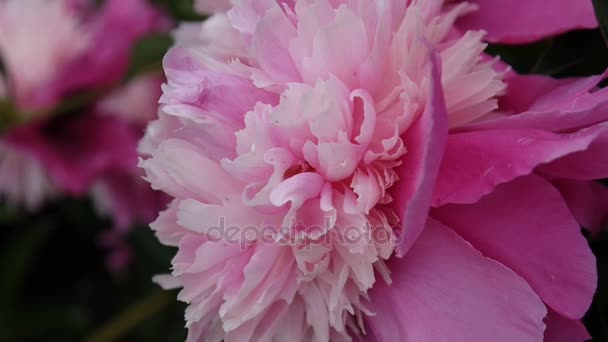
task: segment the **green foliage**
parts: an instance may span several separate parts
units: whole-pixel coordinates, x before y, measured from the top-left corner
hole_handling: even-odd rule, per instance
[[[606,42],[608,45],[608,1],[604,0],[592,0],[597,18],[600,25],[600,28],[604,36]]]
[[[488,47],[487,52],[492,55],[498,55],[520,73],[530,73],[550,75],[556,77],[566,77],[590,75],[602,73],[608,65],[608,47],[604,44],[599,30],[582,30],[567,33],[563,35],[530,44],[518,45],[492,45]]]
[[[167,34],[156,34],[140,39],[134,46],[132,51],[130,65],[127,74],[127,80],[139,74],[156,71],[158,72],[162,71],[162,58],[173,42],[172,38]]]

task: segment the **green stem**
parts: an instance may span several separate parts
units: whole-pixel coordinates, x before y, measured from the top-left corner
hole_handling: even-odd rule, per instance
[[[93,332],[88,338],[83,341],[88,342],[104,342],[117,340],[142,322],[158,313],[171,302],[171,293],[163,291],[155,291],[115,317],[99,329]]]

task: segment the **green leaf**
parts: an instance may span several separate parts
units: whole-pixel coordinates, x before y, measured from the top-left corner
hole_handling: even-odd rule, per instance
[[[493,44],[488,46],[485,52],[491,55],[498,56],[512,67],[519,73],[530,73],[533,69],[538,67],[539,61],[547,52],[553,44],[553,41],[546,40],[524,45],[505,45]]]
[[[597,18],[600,25],[600,28],[604,37],[606,43],[608,46],[608,1],[604,0],[593,0],[594,10],[595,8],[595,14]]]
[[[135,76],[139,74],[157,70],[162,70],[162,59],[169,48],[173,43],[173,39],[167,34],[155,34],[143,38],[136,42],[131,55],[130,65],[127,74],[127,79]]]
[[[485,51],[492,55],[498,55],[518,72],[526,74],[531,73],[537,73],[549,75],[560,78],[562,77],[583,76],[599,74],[605,70],[608,59],[608,49],[605,45],[599,30],[577,30],[549,39],[529,44],[517,45],[490,45]]]

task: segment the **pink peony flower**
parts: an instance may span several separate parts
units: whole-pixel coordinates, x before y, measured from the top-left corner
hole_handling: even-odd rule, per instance
[[[107,0],[99,11],[93,11],[94,2],[87,0],[2,0],[0,4],[0,54],[7,69],[11,93],[19,108],[30,115],[43,114],[44,110],[54,106],[65,96],[93,88],[99,88],[120,80],[127,68],[133,43],[147,33],[168,29],[168,22],[159,11],[152,7],[144,0]]]
[[[148,182],[175,198],[151,226],[162,243],[178,247],[171,274],[155,279],[165,288],[182,287],[178,299],[189,304],[185,315],[190,341],[319,341],[365,340],[376,341],[555,341],[564,335],[583,342],[588,336],[580,321],[591,301],[596,285],[595,262],[577,222],[598,224],[606,215],[606,206],[587,212],[585,202],[606,196],[605,189],[592,186],[590,180],[608,176],[608,161],[604,155],[608,125],[608,90],[596,88],[603,76],[581,79],[554,80],[543,76],[519,76],[483,55],[483,31],[463,29],[486,21],[497,10],[520,26],[488,26],[492,39],[529,40],[570,29],[598,25],[564,0],[541,7],[552,14],[536,22],[519,15],[516,5],[465,2],[374,0],[240,0],[225,14],[216,15],[199,30],[183,26],[177,46],[166,55],[164,66],[168,81],[163,87],[162,105],[158,120],[150,124],[140,147]],[[528,1],[531,10],[540,9],[540,1]],[[551,10],[565,15],[557,22]]]

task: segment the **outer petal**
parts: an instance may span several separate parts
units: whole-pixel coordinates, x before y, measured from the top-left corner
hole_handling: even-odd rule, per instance
[[[585,313],[593,297],[596,287],[597,278],[594,257],[580,231],[579,225],[571,214],[557,190],[539,176],[526,176],[501,186],[475,204],[461,205],[447,205],[433,211],[430,215],[448,225],[487,256],[499,261],[525,278],[548,306],[570,319],[580,319]]]
[[[163,66],[169,83],[163,87],[164,94],[160,97],[160,102],[169,106],[173,105],[178,109],[188,106],[196,107],[205,114],[213,118],[231,123],[236,130],[242,128],[244,114],[253,108],[258,101],[269,104],[277,104],[277,96],[257,88],[247,79],[225,73],[208,70],[187,48],[173,47],[164,57]],[[237,92],[240,96],[234,96]]]
[[[400,180],[393,191],[396,205],[402,224],[402,229],[396,249],[397,256],[403,256],[412,245],[424,227],[431,200],[432,190],[435,185],[435,180],[444,151],[447,134],[447,114],[440,78],[440,72],[437,61],[434,57],[431,78],[431,91],[430,100],[423,114],[406,133],[404,140],[405,145],[408,151],[404,157],[403,164],[395,172],[400,176]]]
[[[571,134],[560,135],[533,129],[513,129],[480,131],[450,134],[433,196],[433,206],[437,207],[449,203],[474,203],[484,195],[489,193],[498,185],[524,175],[530,174],[538,166],[579,151],[585,151],[597,137],[601,137],[603,132],[608,130],[608,125],[602,125]],[[583,159],[586,160],[603,154],[584,153]]]
[[[477,30],[482,29],[488,31],[487,40],[492,42],[513,43],[523,43],[535,41],[546,37],[563,33],[569,30],[598,27],[591,1],[571,0],[472,0],[479,5],[479,10],[463,18],[459,23],[462,29],[468,30],[472,29]]]
[[[206,156],[201,148],[184,140],[178,139],[169,139],[161,143],[156,150],[151,153],[153,157],[140,162],[140,167],[145,168],[146,178],[151,184],[153,188],[161,190],[175,197],[195,198],[205,203],[220,203],[225,196],[237,193],[242,189],[236,181],[230,177],[217,161]]]
[[[593,233],[598,233],[603,229],[608,228],[608,187],[592,181],[557,180],[552,183],[558,188],[573,214],[581,226],[588,229]]]
[[[488,341],[501,342],[526,342],[531,341],[542,342],[544,326],[542,320],[546,313],[546,308],[526,282],[517,275],[500,264],[483,256],[450,229],[431,219],[427,224],[426,228],[409,252],[406,258],[393,260],[389,267],[392,272],[393,282],[390,286],[380,281],[370,292],[371,304],[369,308],[377,314],[369,318],[370,333],[379,341],[454,342]]]
[[[537,75],[533,74],[527,75],[520,75],[513,71],[508,71],[508,66],[501,66],[505,74],[504,80],[507,84],[508,90],[503,96],[499,98],[499,106],[501,111],[517,113],[525,112],[540,98],[555,90],[561,86],[570,86],[579,83],[583,83],[583,90],[588,91],[597,84],[597,80],[590,78],[586,78],[584,83],[578,79],[557,79],[544,75]],[[587,84],[591,81],[590,85]]]
[[[556,132],[570,130],[596,124],[608,120],[608,88],[597,90],[596,86],[608,75],[606,71],[603,75],[584,78],[576,78],[560,80],[543,80],[544,76],[516,76],[510,75],[508,79],[508,95],[505,101],[501,101],[501,111],[507,111],[506,115],[487,116],[488,118],[458,129],[460,131],[467,131],[485,129],[536,128]]]
[[[556,313],[552,310],[550,310],[545,320],[547,326],[544,342],[584,342],[592,338],[591,337],[585,328],[581,321],[568,319]]]
[[[541,171],[550,175],[562,178],[582,180],[591,180],[608,178],[608,155],[606,151],[608,147],[608,130],[603,130],[587,149],[574,153],[540,168]],[[608,125],[602,124],[607,127]]]

